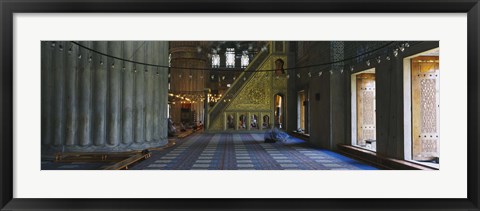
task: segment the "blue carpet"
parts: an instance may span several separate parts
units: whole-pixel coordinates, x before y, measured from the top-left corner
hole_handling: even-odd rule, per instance
[[[264,143],[264,134],[195,134],[178,141],[174,147],[159,151],[152,152],[152,157],[135,165],[130,168],[132,170],[139,170],[143,169],[148,170],[375,170],[376,168],[328,150],[314,148],[302,140],[297,138],[291,137],[284,141],[279,141],[275,143]]]

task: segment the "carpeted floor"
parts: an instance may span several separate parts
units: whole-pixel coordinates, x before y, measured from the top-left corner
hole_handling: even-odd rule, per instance
[[[212,134],[198,133],[178,141],[176,146],[165,150],[153,152],[152,157],[131,167],[130,170],[243,170],[375,170],[375,168],[360,162],[330,151],[314,148],[310,146],[305,142],[299,139],[292,137],[285,142],[281,141],[274,143],[264,143],[264,134]]]

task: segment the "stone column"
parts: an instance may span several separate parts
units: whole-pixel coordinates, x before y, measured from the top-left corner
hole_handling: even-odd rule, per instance
[[[133,143],[134,138],[133,125],[134,117],[133,113],[134,99],[134,67],[133,63],[127,62],[121,65],[126,67],[124,71],[122,66],[123,81],[123,85],[122,90],[123,88],[122,109],[122,144],[129,144]],[[123,57],[127,59],[133,57],[134,47],[134,42],[124,42]]]
[[[77,68],[77,64],[78,60],[75,55],[78,53],[78,46],[73,46],[73,44],[69,42],[65,42],[65,48],[64,52],[66,56],[66,64],[64,70],[66,74],[66,145],[76,145],[77,129],[77,111],[78,107],[77,102],[78,95],[77,80],[77,75],[78,73]]]
[[[78,53],[75,57],[78,59],[79,71],[79,84],[80,82],[79,91],[80,95],[79,100],[79,142],[80,146],[86,146],[92,144],[92,126],[93,122],[92,113],[92,67],[93,63],[89,62],[89,57],[92,55],[86,49],[76,46],[78,49]],[[88,41],[83,41],[85,42],[80,42],[80,44],[90,48],[93,47],[93,43]]]
[[[207,56],[209,49],[207,49],[209,42],[189,41],[177,41],[173,42],[170,42],[171,64],[171,89],[175,94],[180,92],[196,94],[200,94],[206,86],[206,73],[209,72],[205,70],[185,69],[182,68],[194,68],[205,69],[208,67],[207,62],[209,61]],[[181,103],[176,103],[171,106],[172,112],[172,118],[175,123],[180,123],[180,117]],[[201,103],[195,103],[197,104],[192,104],[191,109],[195,109],[197,120],[202,114]]]
[[[54,111],[53,137],[54,145],[57,146],[65,144],[65,121],[66,117],[65,112],[66,108],[65,103],[65,67],[65,55],[64,50],[65,46],[64,42],[56,42],[53,56],[55,57],[54,70],[54,98],[53,113]]]
[[[42,131],[41,134],[42,140],[42,144],[51,144],[53,137],[52,138],[53,120],[53,109],[52,105],[54,84],[53,73],[55,61],[54,53],[56,48],[51,46],[52,42],[43,41],[41,44],[42,51],[41,70],[41,88],[42,86],[41,93],[41,127]]]
[[[106,69],[107,65],[107,57],[99,54],[93,54],[91,63],[92,62],[94,69],[94,101],[93,105],[94,117],[94,130],[93,139],[95,146],[102,146],[105,144],[106,136],[106,119],[107,97],[107,85],[108,81]],[[108,45],[107,42],[101,41],[95,42],[93,44],[95,50],[101,52],[107,52]]]
[[[166,68],[155,68],[121,62],[120,60],[102,55],[102,53],[115,57],[168,66],[168,42],[150,42],[147,46],[140,42],[129,42],[83,41],[79,46],[70,42],[42,42],[41,99],[42,154],[47,155],[57,152],[76,151],[80,152],[107,151],[122,151],[141,150],[151,147],[158,147],[167,143],[166,111],[167,107],[168,72]],[[90,48],[101,53],[88,50]]]
[[[108,58],[107,74],[108,78],[108,128],[108,144],[114,146],[118,145],[121,141],[120,128],[121,115],[120,106],[120,98],[122,91],[120,86],[121,80],[121,70],[122,66],[120,62],[112,58]],[[122,43],[118,41],[113,42],[109,42],[108,47],[108,55],[111,55],[115,57],[122,57],[121,47]]]
[[[144,96],[145,92],[145,88],[144,84],[145,80],[145,66],[136,64],[134,68],[135,87],[135,91],[134,93],[135,97],[134,114],[134,139],[136,143],[144,142],[145,138],[144,134],[145,118],[144,110],[145,108],[145,100]],[[136,44],[134,48],[138,49],[136,54],[133,57],[135,61],[145,61],[145,54],[143,49],[144,45],[144,42],[135,42]]]
[[[153,72],[153,67],[149,66],[146,66],[145,70],[145,127],[145,138],[147,142],[153,140],[153,129],[154,131],[153,122],[153,97],[154,99],[153,90],[153,83],[155,74]],[[153,42],[146,42],[145,47],[145,62],[149,64],[153,64]]]

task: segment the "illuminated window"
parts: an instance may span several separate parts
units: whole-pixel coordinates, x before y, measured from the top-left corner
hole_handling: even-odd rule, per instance
[[[227,48],[225,53],[226,59],[226,67],[229,68],[234,68],[235,66],[235,49],[233,48]]]
[[[375,77],[375,69],[373,68],[358,73],[352,74],[351,86],[352,90],[351,94],[352,100],[352,145],[364,148],[369,150],[376,151],[376,100]]]
[[[218,68],[220,65],[220,56],[217,54],[213,54],[212,57],[212,68]]]
[[[241,58],[241,68],[246,68],[249,64],[249,60],[248,51],[243,51],[243,54]]]
[[[437,48],[410,57],[404,58],[404,124],[407,126],[404,132],[405,141],[404,145],[405,159],[418,162],[435,168],[439,168],[440,149],[440,123],[439,119],[440,111],[440,86],[439,81],[440,77],[439,56],[439,49]]]

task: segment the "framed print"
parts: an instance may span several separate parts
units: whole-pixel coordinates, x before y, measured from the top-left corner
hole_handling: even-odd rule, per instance
[[[218,209],[273,210],[354,210],[358,209],[415,210],[421,209],[478,210],[478,93],[479,5],[477,0],[457,2],[449,0],[400,2],[352,1],[329,2],[320,0],[304,2],[284,1],[233,2],[210,1],[95,1],[91,2],[37,1],[4,1],[0,2],[2,20],[1,47],[0,108],[1,130],[0,206],[2,210],[35,210],[66,209],[97,210],[196,210]]]

